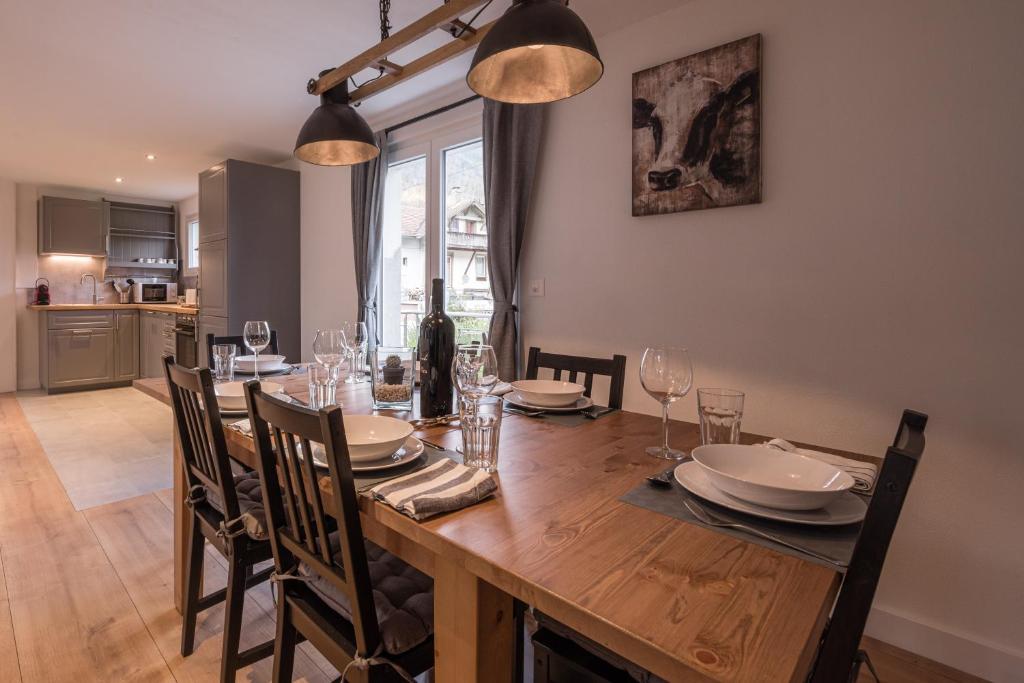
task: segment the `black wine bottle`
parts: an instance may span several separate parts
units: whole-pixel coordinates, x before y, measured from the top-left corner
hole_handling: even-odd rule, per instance
[[[432,282],[431,310],[420,323],[418,346],[418,353],[420,368],[420,417],[426,418],[448,415],[453,412],[453,385],[451,369],[455,353],[456,332],[454,322],[444,311],[444,280],[435,278]]]

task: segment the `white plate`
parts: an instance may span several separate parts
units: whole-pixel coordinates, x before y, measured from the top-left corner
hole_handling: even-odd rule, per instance
[[[710,444],[693,449],[692,457],[702,468],[715,486],[730,495],[760,506],[786,510],[811,510],[825,507],[834,499],[853,488],[855,482],[851,476],[836,467],[806,456],[763,446],[731,444]]]
[[[781,510],[759,506],[730,496],[714,486],[703,469],[698,463],[690,461],[679,465],[675,470],[675,480],[687,490],[703,499],[735,511],[771,520],[819,526],[830,526],[850,524],[861,521],[865,516],[867,504],[862,498],[848,491],[842,494],[826,507],[815,510],[801,511]]]
[[[244,381],[232,381],[214,384],[214,391],[217,398],[218,405],[222,413],[243,411],[247,410],[244,393]],[[260,387],[263,392],[270,395],[280,394],[285,390],[282,384],[266,381],[260,381]]]
[[[420,457],[425,452],[424,444],[415,437],[409,437],[401,448],[392,455],[380,460],[358,463],[352,462],[352,472],[370,472],[386,470],[408,464]],[[315,443],[313,461],[316,466],[327,469],[327,464],[323,457],[324,453],[323,446]]]
[[[592,407],[594,404],[590,398],[585,396],[578,399],[573,405],[561,407],[553,407],[541,406],[529,403],[523,399],[518,392],[514,391],[505,396],[505,401],[514,406],[524,409],[534,411],[542,411],[552,413],[566,413],[577,412]]]

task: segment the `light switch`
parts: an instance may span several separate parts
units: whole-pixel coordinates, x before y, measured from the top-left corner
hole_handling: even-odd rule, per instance
[[[529,281],[528,292],[530,296],[537,297],[541,297],[545,296],[545,279],[534,279]]]

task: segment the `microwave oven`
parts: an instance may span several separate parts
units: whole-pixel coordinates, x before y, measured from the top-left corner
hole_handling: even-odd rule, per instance
[[[136,303],[175,303],[177,300],[177,283],[136,283],[132,285],[132,301]]]

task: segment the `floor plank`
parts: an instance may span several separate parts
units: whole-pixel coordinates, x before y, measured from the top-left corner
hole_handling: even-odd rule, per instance
[[[869,654],[879,673],[881,680],[885,683],[918,683],[925,681],[932,683],[985,683],[985,680],[960,671],[875,639],[866,636],[862,641],[862,646]],[[862,667],[857,683],[873,683],[873,679],[866,667]]]
[[[174,681],[172,676],[85,518],[74,510],[12,395],[0,395],[0,471],[14,473],[0,478],[0,500],[11,515],[0,515],[0,541],[8,602],[17,645],[22,680],[80,683],[87,681]]]
[[[0,681],[15,683],[22,681],[16,642],[3,569],[3,550],[0,546]]]

